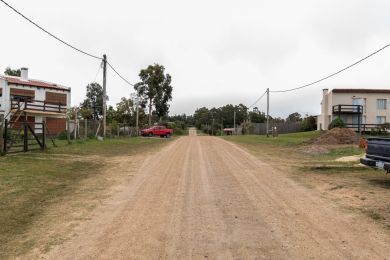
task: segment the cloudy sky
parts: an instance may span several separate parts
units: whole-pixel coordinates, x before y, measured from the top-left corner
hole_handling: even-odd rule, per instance
[[[220,106],[227,103],[251,105],[266,89],[276,90],[296,87],[327,75],[353,62],[390,42],[390,1],[363,0],[321,0],[269,1],[199,0],[193,1],[163,0],[130,1],[126,0],[104,1],[100,0],[66,1],[38,0],[6,0],[10,4],[54,34],[82,49],[100,56],[106,53],[110,62],[132,82],[137,82],[139,70],[150,64],[157,63],[164,65],[173,78],[173,100],[171,104],[171,114],[187,113],[192,114],[195,109],[202,106]],[[98,61],[73,51],[44,34],[0,3],[1,38],[0,49],[0,71],[9,66],[13,68],[28,67],[30,77],[57,83],[72,87],[72,102],[75,106],[84,99],[86,85],[95,80],[100,65]],[[293,112],[319,114],[322,88],[358,87],[371,88],[390,88],[390,47],[371,59],[336,77],[309,88],[291,93],[271,95],[271,114],[284,117]],[[112,106],[123,96],[129,96],[133,90],[112,72],[108,71],[108,93]],[[265,99],[258,104],[260,110],[265,108]],[[101,72],[95,81],[101,82]]]

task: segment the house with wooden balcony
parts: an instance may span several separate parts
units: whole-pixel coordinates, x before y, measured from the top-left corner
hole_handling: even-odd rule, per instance
[[[0,77],[0,114],[3,114],[6,120],[11,123],[13,127],[16,127],[24,122],[28,122],[38,133],[43,129],[39,129],[38,125],[42,125],[42,121],[46,122],[47,129],[50,134],[54,135],[59,133],[66,129],[66,114],[67,110],[70,106],[71,98],[71,89],[61,85],[39,80],[29,79],[27,68],[22,68],[20,77],[9,76],[5,75]]]
[[[334,89],[330,91],[328,89],[324,89],[321,105],[321,113],[318,117],[318,129],[327,130],[330,123],[337,117],[341,118],[348,127],[356,130],[357,131],[368,131],[390,121],[390,108],[388,105],[390,98],[390,89]]]

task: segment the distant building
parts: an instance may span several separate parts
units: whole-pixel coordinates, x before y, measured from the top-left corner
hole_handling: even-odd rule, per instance
[[[44,120],[46,121],[50,134],[57,134],[66,129],[66,110],[70,107],[71,97],[71,89],[67,87],[56,84],[38,80],[28,79],[28,68],[21,68],[21,77],[6,76],[0,76],[0,114],[2,114],[10,121],[16,121],[12,124],[19,124],[23,121],[26,120],[34,126],[34,123],[40,123]]]
[[[390,109],[388,105],[388,100],[390,100],[390,89],[334,89],[329,92],[328,89],[323,89],[323,98],[321,104],[321,113],[318,117],[317,125],[319,129],[327,130],[329,125],[333,119],[340,117],[347,126],[356,130],[359,130],[359,124],[362,130],[368,130],[386,122],[390,122]]]

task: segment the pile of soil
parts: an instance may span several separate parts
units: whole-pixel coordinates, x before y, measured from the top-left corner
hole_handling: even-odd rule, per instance
[[[313,144],[320,145],[328,145],[347,144],[357,144],[359,140],[358,136],[355,132],[354,130],[345,128],[333,128],[312,141],[311,143]]]

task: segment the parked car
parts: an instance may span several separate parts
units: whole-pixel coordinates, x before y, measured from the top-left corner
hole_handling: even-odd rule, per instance
[[[366,156],[365,157],[360,159],[360,162],[365,165],[375,168],[386,170],[388,174],[390,171],[390,138],[369,138],[368,140],[366,152]]]
[[[165,137],[168,138],[172,136],[173,132],[173,130],[171,129],[169,129],[164,126],[153,126],[153,127],[146,129],[141,130],[141,135],[146,137],[146,136],[150,137],[155,136]]]

